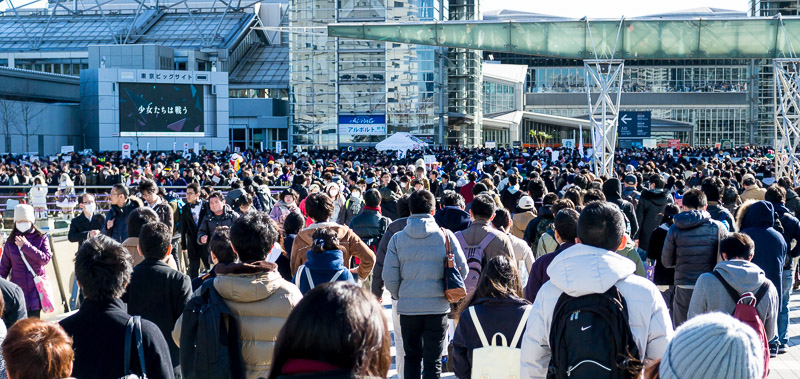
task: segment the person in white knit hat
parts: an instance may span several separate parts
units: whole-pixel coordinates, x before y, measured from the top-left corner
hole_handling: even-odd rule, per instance
[[[39,317],[40,312],[43,308],[36,286],[33,273],[46,279],[45,267],[52,257],[50,246],[47,235],[33,225],[35,221],[34,209],[31,205],[21,204],[14,207],[14,221],[15,225],[4,245],[2,257],[0,259],[0,277],[5,278],[10,277],[10,281],[21,287],[25,295],[28,317]]]
[[[692,318],[678,328],[658,366],[658,379],[713,378],[740,379],[756,379],[764,377],[764,347],[753,328],[724,313],[710,313]],[[651,373],[655,367],[646,370]],[[646,373],[644,377],[654,377]]]

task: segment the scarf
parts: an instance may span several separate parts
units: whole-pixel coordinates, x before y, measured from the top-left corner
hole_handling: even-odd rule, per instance
[[[379,213],[377,214],[382,214],[380,206],[374,207],[372,207],[364,206],[363,210],[369,210],[376,211]]]

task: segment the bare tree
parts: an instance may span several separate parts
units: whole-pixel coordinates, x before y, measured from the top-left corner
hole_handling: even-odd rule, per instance
[[[40,103],[28,100],[22,100],[17,103],[17,109],[19,117],[19,121],[16,126],[18,132],[25,137],[27,152],[32,152],[30,145],[30,136],[38,135],[43,123],[35,120],[45,109],[44,105]],[[43,152],[37,152],[40,154]]]
[[[0,98],[0,131],[2,131],[4,135],[6,153],[11,153],[12,146],[11,137],[12,128],[15,128],[18,121],[18,116],[16,104],[14,101],[8,99]]]

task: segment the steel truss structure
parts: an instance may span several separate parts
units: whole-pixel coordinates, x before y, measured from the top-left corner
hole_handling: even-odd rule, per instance
[[[587,19],[586,26],[594,57],[607,57],[603,59],[584,60],[584,68],[586,89],[593,151],[592,156],[592,165],[595,175],[610,177],[615,176],[614,163],[614,157],[617,140],[618,118],[622,90],[624,61],[613,59],[624,22],[624,16],[620,21],[614,41],[614,49],[597,51],[598,45],[595,41],[591,26]],[[606,33],[597,36],[599,40],[609,41],[612,37]],[[598,91],[596,100],[592,99],[593,89]]]
[[[624,61],[610,59],[606,60],[584,60],[586,89],[591,127],[591,137],[593,149],[592,158],[594,175],[610,177],[615,176],[614,163],[614,157],[617,140],[618,118],[622,88]],[[593,89],[598,91],[596,99],[592,101]]]
[[[796,186],[800,180],[800,160],[797,155],[800,144],[800,73],[798,69],[800,58],[775,59],[773,65],[774,87],[774,116],[775,138],[775,171],[777,179],[784,176],[791,178]]]

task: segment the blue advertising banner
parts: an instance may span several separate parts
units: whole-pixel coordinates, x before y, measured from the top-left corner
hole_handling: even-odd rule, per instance
[[[354,135],[384,135],[386,132],[386,115],[338,115],[339,134]]]

